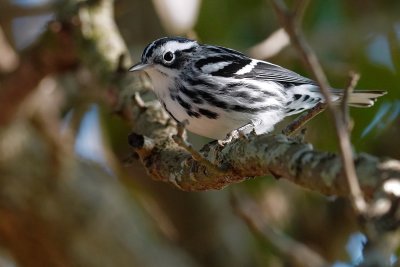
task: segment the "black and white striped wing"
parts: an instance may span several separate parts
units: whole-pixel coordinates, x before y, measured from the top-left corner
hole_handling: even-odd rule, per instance
[[[253,107],[257,107],[257,110],[262,110],[281,105],[285,108],[285,113],[292,114],[298,113],[315,105],[321,98],[317,84],[312,80],[304,77],[294,72],[274,64],[263,61],[252,59],[240,53],[230,49],[219,47],[210,46],[205,48],[208,56],[200,58],[193,66],[201,72],[203,77],[212,76],[215,81],[216,78],[219,84],[223,84],[216,91],[214,87],[212,93],[217,94],[221,91],[224,97],[230,97],[229,102],[241,102],[242,106]],[[271,84],[271,82],[281,85],[281,90]]]
[[[251,79],[265,81],[271,81],[280,83],[285,87],[290,87],[294,85],[307,84],[315,85],[316,83],[310,79],[304,77],[294,72],[274,64],[263,61],[252,59],[237,51],[223,47],[213,46],[204,46],[205,52],[208,56],[197,61],[195,66],[203,72],[211,75],[229,78],[240,79],[246,78]]]
[[[279,66],[264,61],[252,60],[249,65],[245,66],[232,75],[238,78],[250,78],[262,80],[267,81],[272,81],[280,83],[285,87],[290,87],[294,85],[308,84],[313,85],[317,84],[312,80],[304,77],[294,72]]]

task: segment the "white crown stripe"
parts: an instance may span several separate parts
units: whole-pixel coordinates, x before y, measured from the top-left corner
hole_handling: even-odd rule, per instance
[[[189,49],[197,45],[197,43],[195,42],[190,42],[184,43],[176,41],[171,41],[166,43],[165,42],[164,47],[165,51],[169,51],[174,52],[178,50],[182,50]]]

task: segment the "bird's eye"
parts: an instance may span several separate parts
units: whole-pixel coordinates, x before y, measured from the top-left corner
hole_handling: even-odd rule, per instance
[[[163,55],[164,62],[165,61],[167,63],[171,63],[174,59],[175,57],[173,53],[169,51],[167,52]]]

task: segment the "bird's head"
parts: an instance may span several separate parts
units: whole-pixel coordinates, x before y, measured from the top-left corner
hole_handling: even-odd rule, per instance
[[[158,39],[147,45],[142,54],[141,61],[130,68],[129,71],[138,71],[143,70],[153,79],[155,75],[160,75],[158,74],[166,75],[170,77],[175,77],[178,71],[183,68],[193,52],[200,46],[196,41],[180,37],[163,37],[165,38]]]

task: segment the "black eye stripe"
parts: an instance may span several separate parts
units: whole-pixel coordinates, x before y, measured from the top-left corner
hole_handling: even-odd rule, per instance
[[[177,69],[181,68],[184,64],[186,60],[184,56],[183,57],[181,51],[175,51],[174,58],[171,62],[164,61],[158,62],[161,64],[170,69]]]

